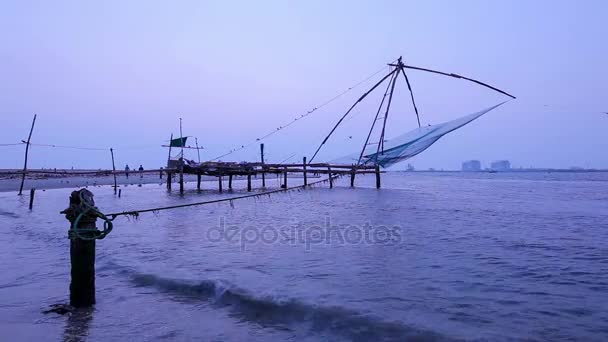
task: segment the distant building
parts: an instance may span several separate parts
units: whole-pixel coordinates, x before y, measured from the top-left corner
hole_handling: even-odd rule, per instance
[[[408,171],[415,171],[415,169],[413,165],[409,164],[408,163],[407,170]]]
[[[500,161],[495,161],[491,163],[491,165],[490,169],[496,171],[507,171],[511,169],[511,166],[509,161],[507,160],[498,160]]]
[[[470,160],[462,163],[462,171],[480,171],[481,169],[481,165],[480,161],[476,160]]]

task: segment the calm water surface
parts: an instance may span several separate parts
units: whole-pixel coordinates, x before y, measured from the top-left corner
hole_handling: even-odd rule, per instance
[[[0,193],[0,330],[4,339],[22,341],[205,340],[211,341],[338,340],[549,340],[566,339],[603,341],[608,337],[608,173],[396,173],[383,176],[383,190],[373,188],[374,177],[358,177],[356,189],[348,188],[348,179],[340,180],[334,190],[323,184],[309,190],[142,215],[139,219],[117,218],[114,231],[97,245],[97,301],[95,309],[68,316],[40,313],[51,304],[67,302],[69,281],[68,223],[59,212],[67,206],[70,189],[37,191],[34,211],[27,210],[28,196],[20,198],[14,193]],[[247,193],[240,181],[233,192],[217,193],[214,182],[206,182],[204,191],[189,190],[183,197],[158,185],[125,186],[122,198],[115,197],[109,187],[92,188],[97,205],[104,213],[199,201]],[[299,184],[302,179],[290,179],[290,185]]]

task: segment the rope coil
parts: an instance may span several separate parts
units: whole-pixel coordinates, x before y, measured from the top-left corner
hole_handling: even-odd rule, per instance
[[[67,210],[77,209],[78,214],[73,222],[69,231],[68,232],[68,238],[72,240],[74,239],[78,239],[86,241],[99,240],[104,239],[113,229],[113,222],[114,217],[111,219],[98,210],[98,208],[92,205],[83,197],[84,191],[79,191],[80,204],[75,208],[71,208]],[[103,230],[84,228],[80,228],[79,224],[82,218],[87,215],[92,216],[104,220],[103,226]]]

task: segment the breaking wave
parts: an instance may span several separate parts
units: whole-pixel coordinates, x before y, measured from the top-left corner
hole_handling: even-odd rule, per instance
[[[364,315],[355,311],[339,307],[327,307],[309,304],[293,299],[281,299],[268,296],[264,297],[258,297],[244,290],[222,281],[205,280],[196,282],[161,277],[151,274],[134,273],[129,276],[135,286],[151,287],[163,292],[185,299],[203,300],[211,302],[214,306],[229,308],[233,314],[250,321],[267,326],[304,324],[316,333],[328,333],[342,336],[351,340],[414,341],[429,341],[448,340],[448,338],[437,333],[406,326],[399,322],[390,322]]]

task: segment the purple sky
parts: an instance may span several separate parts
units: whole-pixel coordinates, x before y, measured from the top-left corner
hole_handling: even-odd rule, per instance
[[[608,48],[607,1],[333,1],[43,1],[11,0],[0,3],[0,144],[17,142],[26,138],[33,113],[38,114],[33,143],[115,148],[117,164],[155,168],[165,163],[167,151],[159,146],[173,133],[179,134],[179,117],[184,119],[184,134],[195,136],[204,147],[201,159],[211,159],[283,125],[377,71],[402,54],[407,63],[461,74],[481,80],[514,94],[519,98],[446,137],[410,162],[418,168],[458,169],[462,160],[480,159],[485,167],[495,159],[509,159],[514,166],[608,168],[608,112]],[[424,124],[438,123],[485,108],[507,98],[487,89],[462,81],[410,70],[410,76]],[[303,155],[309,156],[349,105],[383,75],[379,75],[294,125],[265,141],[268,161],[299,161]],[[359,150],[381,95],[381,89],[362,105],[317,158],[327,160]],[[31,167],[110,168],[110,151],[90,151],[33,146],[31,156]],[[405,83],[399,81],[387,134],[389,138],[417,127]],[[21,167],[24,146],[2,147],[1,169]],[[223,159],[228,160],[257,160],[259,149],[256,145]]]

